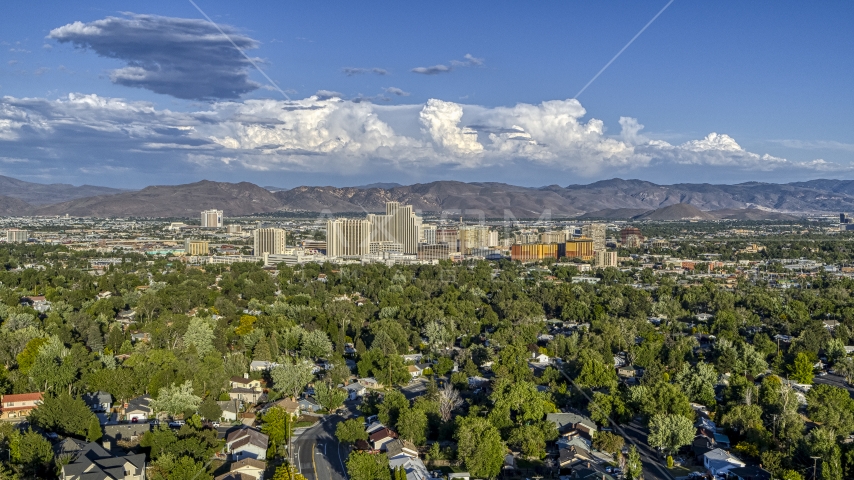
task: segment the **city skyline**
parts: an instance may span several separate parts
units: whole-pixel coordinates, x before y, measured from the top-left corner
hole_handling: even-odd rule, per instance
[[[57,3],[38,16],[28,4],[13,5],[3,21],[0,55],[0,174],[32,181],[86,183],[135,188],[150,184],[179,184],[203,179],[251,182],[273,186],[324,185],[349,186],[375,182],[422,183],[436,180],[495,181],[528,186],[586,183],[614,176],[671,183],[699,181],[730,183],[753,180],[779,182],[816,178],[852,178],[854,139],[846,123],[852,93],[843,81],[851,75],[849,56],[854,36],[845,26],[854,12],[849,4],[747,6],[731,2],[706,6],[686,2],[510,5],[454,5],[406,6],[378,3],[372,8],[328,4],[264,6],[238,10],[222,1],[146,4],[90,2],[85,7]]]

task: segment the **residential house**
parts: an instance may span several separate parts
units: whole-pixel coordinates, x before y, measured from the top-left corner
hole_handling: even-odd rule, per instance
[[[369,441],[375,450],[384,451],[386,450],[385,445],[398,437],[397,433],[391,430],[386,427],[380,429],[369,435]]]
[[[469,388],[480,388],[485,386],[490,383],[489,379],[479,376],[471,376],[473,377],[468,377],[467,381]]]
[[[250,458],[258,460],[265,460],[269,440],[268,436],[252,428],[245,426],[228,434],[226,441],[226,452],[230,454],[233,460],[238,461],[246,458]]]
[[[409,354],[405,355],[401,355],[405,363],[411,362],[414,363],[419,363],[423,360],[423,355],[421,354]]]
[[[703,466],[713,475],[725,475],[732,469],[744,467],[747,465],[742,461],[728,452],[720,448],[716,448],[708,452],[703,455]]]
[[[574,469],[572,473],[572,478],[576,480],[615,480],[613,476],[595,469],[587,468]]]
[[[287,413],[293,416],[299,416],[301,412],[300,408],[300,404],[294,398],[290,397],[286,397],[272,404],[267,406],[268,409],[274,407],[278,407],[283,409]]]
[[[146,332],[140,332],[136,333],[132,333],[131,336],[131,342],[134,343],[141,341],[146,343],[150,342],[150,333]]]
[[[348,400],[354,400],[364,396],[366,392],[366,387],[359,382],[355,382],[347,385],[343,387],[347,392],[348,396]]]
[[[386,428],[383,424],[377,421],[370,423],[366,428],[366,432],[369,436],[374,433],[384,428]],[[376,418],[376,416],[373,417]]]
[[[218,401],[217,403],[221,410],[222,410],[221,419],[228,421],[236,421],[239,413],[238,400],[229,400],[227,401]]]
[[[241,377],[231,377],[230,382],[231,390],[230,388],[229,395],[231,399],[253,404],[257,403],[263,394],[262,384],[260,379],[250,379],[248,373]]]
[[[299,407],[299,411],[304,412],[309,412],[314,413],[324,408],[318,403],[314,397],[303,397],[298,400]]]
[[[132,422],[143,422],[153,415],[152,409],[150,406],[152,399],[149,395],[144,395],[130,400],[124,405],[124,414],[125,420]]]
[[[360,379],[359,377],[358,382],[365,386],[365,388],[374,389],[378,389],[382,387],[382,386],[375,378],[371,377],[365,377]]]
[[[536,354],[532,353],[532,363],[541,364],[549,364],[551,361],[551,359],[547,354],[541,353]]]
[[[635,378],[638,374],[638,370],[634,366],[630,365],[624,365],[617,368],[617,373],[619,377],[626,379],[631,379]]]
[[[416,364],[411,364],[413,365],[408,365],[407,368],[409,374],[412,378],[416,378],[421,376],[423,372],[423,370],[420,366]]]
[[[82,398],[93,413],[104,413],[109,411],[112,405],[112,396],[107,392],[100,391],[96,392],[83,394]]]
[[[418,455],[417,447],[408,442],[397,439],[386,444],[387,454],[389,461],[389,467],[393,469],[402,468],[406,475],[407,480],[426,480],[432,478],[426,467]]]
[[[589,448],[578,442],[574,442],[564,448],[559,448],[558,464],[561,469],[570,468],[579,465],[589,465],[598,461]]]
[[[763,468],[755,466],[747,466],[745,467],[734,468],[729,471],[729,474],[739,480],[772,480],[772,474]]]
[[[74,454],[71,462],[62,466],[60,480],[144,480],[146,466],[145,453],[122,455],[109,452],[96,443],[91,442]]]
[[[21,298],[21,304],[30,306],[35,310],[40,313],[44,313],[48,311],[51,307],[51,302],[47,300],[44,296],[29,296]]]
[[[566,435],[577,431],[591,439],[597,430],[597,427],[594,421],[587,417],[579,414],[571,413],[550,413],[546,415],[546,420],[554,423],[558,431],[562,435]]]
[[[61,460],[67,457],[70,461],[81,450],[86,446],[88,442],[75,439],[71,437],[66,437],[66,438],[53,444],[52,449],[54,453],[54,457],[58,460]]]
[[[126,442],[133,443],[138,441],[143,435],[151,430],[152,424],[145,422],[137,423],[124,423],[103,425],[103,434],[101,444],[108,450],[117,446],[121,442]]]
[[[35,392],[33,393],[0,395],[0,401],[2,404],[0,407],[0,419],[6,420],[26,417],[36,408],[41,404],[43,397],[43,392]]]
[[[229,473],[216,477],[215,480],[263,480],[266,467],[265,462],[251,458],[246,458],[231,464]]]
[[[267,371],[275,367],[279,366],[279,364],[274,362],[255,360],[250,363],[250,372],[259,371]]]

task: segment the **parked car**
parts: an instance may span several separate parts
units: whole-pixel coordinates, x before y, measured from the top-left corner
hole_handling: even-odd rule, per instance
[[[220,427],[220,422],[216,421],[214,421],[210,424],[215,428]]]
[[[185,424],[185,422],[180,420],[173,420],[168,423],[168,426],[171,428],[179,428]]]

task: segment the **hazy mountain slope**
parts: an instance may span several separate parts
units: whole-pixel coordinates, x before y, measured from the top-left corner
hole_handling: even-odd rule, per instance
[[[633,217],[638,220],[655,220],[662,221],[685,220],[691,219],[708,220],[717,219],[714,215],[700,210],[696,207],[692,205],[683,203],[679,203],[664,207]]]
[[[222,209],[225,216],[232,216],[277,211],[282,205],[272,193],[256,185],[247,182],[233,183],[202,181],[197,183],[171,186],[151,186],[139,191],[80,199],[39,208],[34,212],[39,215],[68,214],[75,216],[120,217],[130,216],[149,217],[198,217],[203,209]]]
[[[5,176],[0,176],[0,194],[18,199],[33,205],[41,205],[58,203],[80,198],[118,193],[126,191],[107,187],[86,185],[76,186],[65,184],[44,184],[28,182]]]
[[[3,195],[0,195],[0,216],[28,216],[33,209],[33,206],[19,199]]]

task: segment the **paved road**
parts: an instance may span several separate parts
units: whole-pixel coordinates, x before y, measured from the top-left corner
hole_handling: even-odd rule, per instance
[[[347,405],[344,416],[336,415],[328,415],[312,427],[293,439],[294,454],[299,471],[309,480],[347,480],[346,463],[348,452],[348,447],[339,443],[334,434],[338,424],[346,418],[355,416],[355,408]]]
[[[828,374],[824,376],[814,376],[814,384],[825,384],[834,386],[848,390],[850,395],[854,398],[854,388],[849,387],[846,383],[845,378],[841,376],[832,374]]]
[[[632,423],[625,425],[621,425],[623,430],[630,441],[629,444],[635,444],[641,457],[643,466],[644,478],[648,480],[672,480],[672,477],[661,462],[658,452],[647,444],[648,438],[648,430],[637,422],[633,421]]]

